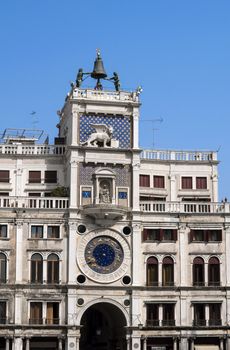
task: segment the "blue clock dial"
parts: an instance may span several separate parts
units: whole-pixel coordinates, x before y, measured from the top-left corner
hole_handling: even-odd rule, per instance
[[[117,270],[121,265],[123,261],[124,257],[123,250],[119,242],[112,238],[107,236],[100,236],[92,239],[87,245],[85,251],[85,258],[86,262],[91,269],[96,272],[106,274],[111,273]]]
[[[115,252],[113,247],[108,244],[104,244],[106,243],[102,244],[99,244],[94,248],[93,252],[93,256],[99,266],[108,266],[112,264],[115,258]]]

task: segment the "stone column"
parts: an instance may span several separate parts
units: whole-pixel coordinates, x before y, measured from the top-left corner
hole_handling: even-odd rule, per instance
[[[144,337],[143,340],[143,350],[147,350],[147,337]]]
[[[79,347],[80,337],[76,337],[76,350],[79,350]]]
[[[158,264],[158,284],[161,288],[162,284],[162,262],[161,260]]]
[[[133,336],[132,339],[132,350],[140,350],[141,348],[141,340],[140,336]]]
[[[139,135],[139,112],[138,108],[134,108],[133,111],[133,148],[138,148],[139,146],[139,139],[138,141]]]
[[[133,229],[132,240],[133,249],[132,252],[132,264],[133,272],[132,270],[133,280],[133,285],[135,286],[144,285],[143,276],[145,279],[146,273],[143,274],[143,272],[141,268],[140,270],[140,266],[145,266],[146,269],[146,265],[143,264],[143,256],[140,251],[139,247],[141,246],[141,225],[138,223],[133,222],[132,229]],[[140,311],[136,312],[139,313],[139,312]]]
[[[218,202],[218,176],[216,172],[215,170],[215,172],[212,176],[212,201],[214,202]],[[217,167],[218,166],[214,167],[217,168]]]
[[[127,347],[126,345],[126,350],[131,350],[130,347],[131,343],[131,339],[129,334],[127,337],[126,335],[126,343]]]
[[[68,242],[69,246],[69,256],[68,261],[75,261],[76,257],[77,243],[77,227],[76,223],[73,221],[69,222],[68,233],[69,238]],[[67,269],[68,267],[68,283],[73,284],[77,283],[76,282],[76,275],[75,264],[68,264]]]
[[[188,338],[181,338],[180,345],[180,350],[188,350]]]
[[[80,334],[80,330],[75,327],[71,328],[73,329],[69,329],[67,338],[66,343],[66,350],[70,350],[68,349],[75,350],[79,350],[79,344]]]
[[[204,278],[205,286],[208,286],[208,262],[205,262],[204,265]]]
[[[230,337],[227,337],[226,342],[226,350],[230,350]]]
[[[71,185],[70,202],[70,208],[76,208],[78,199],[78,163],[76,160],[72,159],[70,162],[70,181]]]
[[[169,179],[170,183],[170,199],[168,200],[173,201],[177,201],[177,186],[176,177],[175,175],[171,175]],[[172,166],[171,164],[171,168],[172,170]]]
[[[23,343],[22,338],[18,337],[16,337],[15,339],[14,337],[13,345],[14,343],[13,348],[13,350],[22,350],[23,348]]]
[[[222,338],[220,338],[220,350],[224,350],[224,345],[223,342],[224,344],[224,339]]]
[[[5,349],[8,350],[9,350],[10,346],[10,339],[9,338],[5,338]]]
[[[26,350],[30,350],[30,338],[26,338]]]
[[[22,275],[23,269],[23,259],[25,256],[24,252],[23,251],[23,221],[19,219],[16,219],[16,250],[15,248],[16,256],[16,284],[20,284],[22,283],[23,273]]]
[[[62,350],[62,338],[58,338],[58,350]],[[26,348],[26,350],[27,350],[27,349]]]
[[[15,324],[22,324],[22,300],[23,296],[21,291],[21,294],[20,292],[16,292],[15,297],[15,316],[14,314],[15,320]]]
[[[227,223],[225,227],[225,232],[223,229],[223,235],[225,234],[226,239],[225,246],[226,266],[225,264],[226,271],[225,273],[226,275],[225,277],[223,273],[221,276],[221,280],[223,285],[226,283],[227,284],[225,285],[230,286],[230,259],[229,248],[228,248],[230,245],[230,222],[228,223]],[[230,322],[230,320],[226,320],[228,321],[229,324]],[[224,277],[226,278],[226,282],[225,281]],[[227,221],[227,218],[226,219]],[[230,308],[229,309],[230,311]]]
[[[159,304],[159,326],[162,326],[163,314],[163,308],[162,304]]]
[[[190,266],[188,256],[188,234],[186,231],[186,225],[182,224],[179,225],[178,236],[179,251],[180,265],[180,281],[178,281],[180,286],[186,286],[191,285],[191,281],[188,282],[188,270]]]
[[[173,350],[177,350],[177,338],[175,338],[177,337],[173,338]]]
[[[47,255],[46,257],[43,261],[43,283],[47,283]]]
[[[194,350],[194,339],[192,338],[190,338],[190,350]]]
[[[205,304],[205,323],[207,327],[209,324],[209,305],[207,304]]]
[[[140,210],[139,199],[139,183],[140,165],[140,158],[139,154],[135,154],[133,155],[132,166],[132,178],[133,182],[132,195],[132,203],[133,209],[134,211],[138,211]]]
[[[71,124],[69,128],[69,129],[71,133],[71,139],[70,141],[72,145],[78,145],[78,139],[77,141],[78,135],[78,120],[79,116],[78,109],[79,107],[77,105],[73,105],[72,115],[68,116],[70,117],[69,120],[71,120]]]

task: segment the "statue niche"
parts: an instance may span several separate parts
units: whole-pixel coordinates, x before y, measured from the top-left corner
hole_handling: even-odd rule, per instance
[[[99,197],[99,203],[111,203],[110,187],[110,183],[108,181],[104,180],[100,182]]]

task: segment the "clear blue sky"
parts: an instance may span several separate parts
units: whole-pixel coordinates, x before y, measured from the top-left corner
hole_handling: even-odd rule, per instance
[[[230,104],[230,0],[122,0],[111,1],[105,0],[92,1],[66,0],[13,0],[0,2],[0,35],[1,49],[0,82],[1,110],[1,129],[8,127],[23,127],[32,128],[34,124],[30,113],[34,110],[38,119],[37,128],[45,129],[50,136],[50,142],[56,134],[55,127],[58,121],[56,111],[62,107],[65,96],[69,89],[69,82],[75,79],[78,68],[82,67],[86,70],[92,69],[96,48],[100,48],[108,76],[115,70],[119,73],[122,87],[129,90],[135,89],[140,83],[143,87],[141,115],[141,120],[164,118],[162,123],[153,123],[156,129],[154,138],[151,124],[141,122],[141,147],[152,148],[153,140],[156,148],[173,149],[202,149],[219,150],[220,168],[220,199],[226,195],[230,201],[230,136],[229,132]]]

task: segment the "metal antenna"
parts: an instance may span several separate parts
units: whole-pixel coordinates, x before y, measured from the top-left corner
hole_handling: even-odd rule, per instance
[[[30,114],[32,117],[32,121],[33,129],[36,129],[36,125],[37,125],[39,121],[38,122],[38,117],[36,115],[36,111],[32,111]]]
[[[158,122],[161,123],[163,122],[163,118],[162,117],[160,118],[154,119],[144,120],[140,120],[140,122],[148,122],[152,123],[152,146],[154,149],[155,145],[155,131],[160,130],[156,128],[154,128],[154,123]]]

